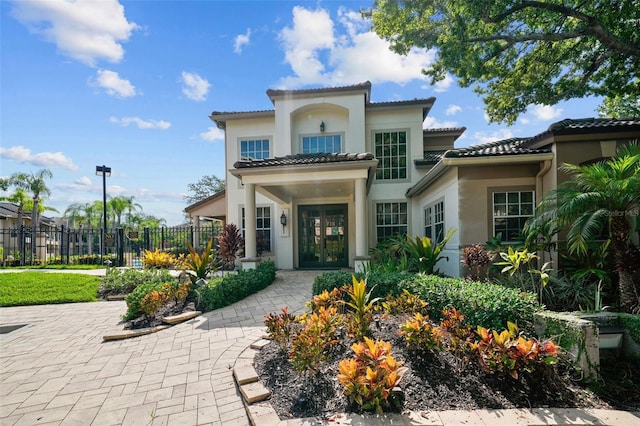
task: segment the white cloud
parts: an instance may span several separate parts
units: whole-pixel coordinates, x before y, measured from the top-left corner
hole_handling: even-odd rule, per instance
[[[529,105],[527,112],[530,112],[537,120],[544,121],[550,121],[562,115],[563,109],[561,108],[556,108],[550,105]]]
[[[472,139],[474,140],[473,145],[481,144],[507,139],[514,137],[514,135],[512,131],[508,129],[501,129],[491,132],[475,132]]]
[[[458,123],[454,121],[440,121],[434,117],[428,115],[423,123],[423,129],[436,128],[445,128],[458,127]]]
[[[351,84],[368,80],[374,83],[393,82],[400,84],[405,84],[413,80],[427,80],[421,70],[428,67],[435,61],[435,52],[414,48],[406,56],[398,55],[390,51],[388,43],[369,30],[369,24],[357,13],[341,7],[338,13],[338,22],[345,33],[341,35],[327,11],[323,9],[312,10],[297,6],[293,10],[293,26],[283,28],[279,35],[285,54],[285,61],[292,67],[293,75],[281,80],[280,85],[287,88],[297,87],[312,84]]]
[[[242,50],[243,46],[250,44],[251,29],[247,29],[247,32],[244,34],[237,35],[234,42],[234,52],[238,54],[242,53]]]
[[[208,81],[197,74],[184,71],[182,73],[182,82],[184,86],[182,90],[183,94],[192,100],[197,101],[202,101],[206,100],[206,96],[208,92],[210,87],[210,83]]]
[[[58,189],[64,190],[81,191],[89,191],[97,187],[94,183],[89,177],[84,176],[76,180],[70,184],[60,184],[54,185]]]
[[[127,41],[131,37],[131,32],[139,28],[136,24],[127,20],[123,6],[116,0],[77,0],[73,1],[61,0],[34,0],[30,1],[15,1],[12,15],[32,32],[43,36],[46,40],[55,44],[61,53],[77,60],[90,66],[95,66],[97,61],[103,59],[113,63],[121,61],[124,54],[122,43]]]
[[[459,112],[462,111],[462,107],[459,106],[454,104],[450,104],[446,110],[445,113],[447,116],[454,115]]]
[[[209,127],[207,131],[199,134],[198,137],[204,140],[209,141],[224,141],[224,131],[221,130],[216,127]]]
[[[78,166],[75,165],[71,159],[67,157],[61,152],[43,152],[35,154],[32,154],[31,150],[22,146],[15,146],[7,148],[0,147],[0,158],[5,158],[20,163],[27,163],[47,168],[62,168],[73,171],[78,170]]]
[[[442,80],[437,82],[434,86],[434,91],[439,93],[446,92],[449,88],[454,82],[454,79],[451,74],[447,73],[444,79]]]
[[[112,123],[119,124],[124,127],[134,124],[140,129],[159,129],[164,130],[168,129],[171,125],[171,123],[163,120],[158,121],[156,120],[144,120],[138,117],[124,117],[120,118],[114,117],[110,117],[109,121]]]
[[[91,81],[90,84],[105,89],[106,93],[112,96],[123,98],[136,96],[136,88],[128,80],[121,78],[117,72],[106,70],[98,70],[96,76],[95,80]]]

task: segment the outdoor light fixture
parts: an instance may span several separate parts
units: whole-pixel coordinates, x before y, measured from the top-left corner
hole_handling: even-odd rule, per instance
[[[103,226],[102,249],[102,255],[104,255],[105,247],[105,236],[107,229],[107,214],[106,209],[107,211],[106,196],[106,177],[111,176],[111,168],[104,165],[100,166],[96,166],[96,175],[103,177]]]
[[[320,132],[324,132],[325,130],[325,124],[323,120],[320,125]]]
[[[280,217],[280,221],[283,227],[283,233],[287,224],[287,217],[285,213],[286,212],[282,212],[281,216]]]

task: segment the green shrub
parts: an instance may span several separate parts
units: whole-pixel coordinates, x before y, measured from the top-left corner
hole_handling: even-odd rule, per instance
[[[122,318],[127,321],[136,318],[144,314],[141,304],[142,300],[148,295],[146,294],[156,291],[161,292],[166,282],[155,282],[147,282],[136,287],[132,292],[127,295],[125,299],[127,306],[127,312]]]
[[[206,311],[218,309],[236,302],[267,287],[275,280],[276,270],[274,262],[270,261],[264,261],[255,270],[242,270],[235,274],[227,274],[221,279],[216,278],[210,281],[207,285],[195,290],[198,297],[198,309]]]
[[[148,269],[144,270],[128,269],[108,268],[105,275],[102,279],[102,284],[99,291],[102,296],[120,294],[126,294],[130,293],[137,287],[142,284],[152,282],[167,282],[173,279],[168,270],[162,270]]]
[[[420,296],[428,305],[428,313],[431,318],[440,318],[443,309],[454,307],[460,310],[465,317],[467,324],[500,330],[505,328],[508,321],[514,322],[523,330],[532,331],[533,316],[536,311],[541,310],[542,306],[537,303],[535,295],[517,290],[489,283],[471,282],[462,279],[446,278],[430,275],[416,275],[399,283],[399,288],[407,290]]]
[[[347,271],[337,271],[335,272],[328,272],[318,276],[314,279],[313,288],[313,295],[317,295],[326,289],[329,293],[335,288],[339,289],[346,285],[351,285],[353,274],[358,280],[366,278],[367,282],[367,288],[372,291],[371,296],[373,298],[381,297],[384,298],[389,295],[398,295],[403,293],[397,284],[413,276],[413,274],[406,272],[389,272],[373,274],[352,273]]]

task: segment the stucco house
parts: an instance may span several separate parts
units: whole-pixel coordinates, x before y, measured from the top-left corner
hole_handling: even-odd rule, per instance
[[[514,242],[527,219],[533,216],[535,205],[541,201],[543,194],[570,178],[558,168],[564,163],[587,164],[613,156],[618,147],[640,137],[640,118],[619,119],[599,118],[582,119],[566,119],[552,124],[546,131],[529,138],[515,138],[464,148],[452,149],[444,153],[434,166],[405,194],[415,207],[414,229],[419,230],[421,220],[425,220],[425,228],[428,228],[428,211],[443,212],[440,217],[440,229],[456,228],[458,231],[450,241],[444,254],[449,258],[438,263],[439,270],[448,275],[461,276],[460,252],[463,247],[484,242],[499,234],[504,242]]]
[[[411,204],[404,194],[423,177],[425,170],[413,163],[413,159],[423,159],[425,151],[447,149],[462,132],[424,132],[422,125],[434,102],[434,98],[392,102],[371,102],[371,82],[349,86],[317,89],[293,90],[268,90],[267,94],[274,106],[274,110],[235,112],[213,112],[210,117],[225,134],[227,223],[236,223],[243,229],[246,239],[245,267],[254,264],[256,252],[256,238],[262,238],[267,248],[266,255],[273,258],[279,268],[326,268],[349,267],[359,269],[368,258],[369,249],[379,240],[394,233],[415,232],[411,227]],[[245,223],[255,223],[257,227],[245,227]]]
[[[331,268],[350,267],[359,270],[367,263],[370,248],[392,234],[426,235],[439,239],[450,227],[458,230],[447,246],[448,260],[438,264],[440,271],[453,276],[460,275],[459,250],[466,245],[483,242],[501,230],[506,239],[511,238],[530,214],[543,193],[556,186],[564,178],[556,170],[562,162],[583,162],[612,155],[618,145],[640,136],[640,119],[620,120],[605,119],[565,120],[551,126],[549,130],[531,138],[518,138],[465,148],[454,149],[454,143],[466,128],[423,129],[423,123],[435,102],[434,98],[386,102],[371,102],[371,82],[351,86],[295,90],[268,90],[267,95],[275,107],[271,110],[231,112],[214,111],[209,117],[225,132],[226,186],[224,201],[214,200],[218,206],[226,204],[225,222],[238,224],[246,238],[244,267],[254,267],[258,261],[256,247],[259,238],[267,249],[263,256],[274,260],[278,268]]]

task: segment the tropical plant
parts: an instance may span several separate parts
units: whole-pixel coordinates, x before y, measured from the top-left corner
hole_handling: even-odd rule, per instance
[[[238,228],[235,224],[226,224],[223,228],[221,234],[218,238],[218,256],[223,263],[223,267],[225,270],[234,269],[236,257],[244,248],[244,240]]]
[[[193,283],[200,279],[205,279],[211,271],[217,270],[219,265],[215,257],[215,254],[212,248],[213,242],[213,238],[211,238],[203,250],[201,254],[197,252],[191,244],[187,241],[187,247],[189,251],[189,255],[179,258],[179,263],[182,269],[184,269]]]
[[[420,273],[434,274],[436,263],[446,257],[441,255],[443,250],[450,239],[456,231],[455,229],[449,229],[443,239],[443,240],[435,244],[430,237],[418,237],[412,238],[407,235],[406,239],[401,244],[402,251],[407,255],[409,270]]]
[[[461,262],[468,270],[466,278],[470,280],[479,280],[487,276],[488,268],[491,264],[493,260],[493,255],[485,249],[485,246],[480,244],[476,244],[474,245],[463,247],[461,258]]]
[[[173,254],[162,251],[157,247],[154,251],[144,250],[143,254],[142,261],[145,267],[150,268],[171,268],[175,266],[176,262],[176,258]]]
[[[619,300],[621,309],[627,313],[639,308],[640,302],[633,278],[633,272],[640,269],[640,252],[631,239],[632,225],[636,222],[640,203],[640,147],[636,142],[619,148],[615,156],[604,162],[586,165],[563,164],[561,170],[570,175],[570,179],[562,184],[555,190],[547,193],[538,207],[534,221],[538,223],[551,222],[562,228],[568,227],[567,234],[568,249],[570,253],[586,253],[589,242],[597,238],[604,232],[608,232],[614,256],[615,267],[618,277]]]
[[[510,246],[507,253],[501,251],[500,256],[503,260],[502,262],[496,262],[494,265],[503,266],[501,273],[506,273],[511,277],[515,278],[523,291],[532,290],[538,295],[539,302],[542,303],[542,293],[544,288],[548,284],[550,277],[549,273],[551,270],[550,266],[551,262],[547,262],[539,269],[535,269],[535,263],[539,257],[534,253],[530,253],[527,249],[515,250]],[[530,289],[527,285],[530,284]]]
[[[355,358],[345,359],[340,362],[338,380],[345,388],[344,392],[351,403],[356,405],[367,411],[374,411],[382,415],[385,408],[389,407],[392,390],[397,386],[408,369],[402,366],[402,362],[395,359],[391,353],[391,343],[378,340],[374,341],[366,337],[363,342],[355,343],[352,347]]]
[[[352,274],[352,286],[348,288],[348,294],[350,301],[344,302],[349,308],[347,323],[350,331],[356,340],[360,340],[370,333],[369,327],[373,319],[373,313],[374,307],[380,298],[371,298],[371,294],[372,290],[367,291],[365,279],[359,280]]]

